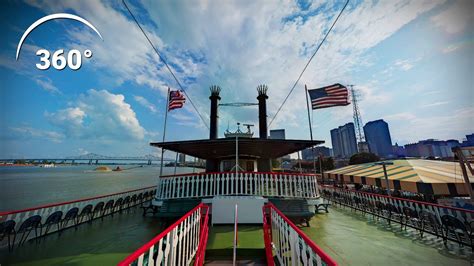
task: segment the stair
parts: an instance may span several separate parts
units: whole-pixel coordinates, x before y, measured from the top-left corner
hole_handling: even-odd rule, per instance
[[[247,265],[260,266],[267,265],[264,259],[247,259],[243,260],[237,260],[236,266],[237,265]],[[214,260],[210,259],[212,260],[206,260],[205,264],[203,265],[209,265],[218,266],[233,265],[233,264],[232,260]]]

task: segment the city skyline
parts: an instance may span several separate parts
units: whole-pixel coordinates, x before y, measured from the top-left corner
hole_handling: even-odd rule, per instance
[[[71,2],[61,3],[7,2],[2,9],[4,40],[0,57],[0,77],[5,84],[1,91],[0,157],[44,157],[94,153],[119,156],[158,153],[148,142],[161,141],[167,86],[176,89],[176,85],[124,8],[113,2]],[[474,57],[472,1],[382,1],[373,3],[351,2],[286,104],[269,129],[285,128],[287,139],[309,139],[304,87],[315,88],[335,83],[354,84],[360,95],[359,107],[364,122],[383,118],[390,125],[392,141],[403,145],[430,138],[460,140],[474,131],[474,115],[471,68]],[[268,114],[270,121],[317,44],[328,29],[344,2],[322,4],[302,2],[229,2],[225,5],[197,3],[197,8],[164,2],[134,2],[132,8],[139,11],[138,19],[167,59],[202,114],[207,120],[209,109],[209,86],[215,84],[222,87],[222,102],[256,102],[256,87],[263,82],[269,86]],[[93,56],[77,71],[37,70],[34,66],[39,60],[34,53],[40,48],[51,50],[79,48],[92,50]],[[183,109],[171,111],[166,140],[206,139],[208,131],[188,102]],[[330,129],[352,121],[352,105],[313,111],[313,137],[326,141],[325,146],[331,146]],[[87,18],[102,33],[104,40],[99,40],[90,29],[72,21],[58,21],[45,23],[32,32],[25,42],[20,59],[15,61],[15,49],[22,34],[32,23],[43,16],[64,11]],[[221,108],[219,132],[224,132],[227,125],[237,122],[256,124],[258,117],[255,107],[239,108]]]

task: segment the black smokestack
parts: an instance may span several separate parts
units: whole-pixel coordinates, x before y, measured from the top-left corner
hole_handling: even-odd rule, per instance
[[[257,96],[259,107],[259,134],[261,139],[267,139],[267,118],[266,105],[266,101],[268,98],[267,94],[268,87],[265,85],[259,85],[257,88],[258,94],[258,98]]]
[[[220,86],[214,85],[210,87],[211,95],[209,98],[211,100],[210,119],[210,134],[209,138],[212,139],[217,139],[218,137],[218,101],[221,100],[219,94],[221,90]]]

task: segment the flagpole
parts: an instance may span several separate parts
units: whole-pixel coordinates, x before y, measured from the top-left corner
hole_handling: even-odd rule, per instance
[[[308,91],[307,86],[305,83],[305,92],[307,107],[308,121],[309,125],[310,137],[311,141],[313,141],[312,124],[311,126],[310,108],[309,106]],[[315,175],[316,173],[316,163],[314,150],[314,146],[312,146],[313,164],[313,168]]]
[[[169,104],[170,90],[169,86],[168,88],[167,93],[167,98],[165,112],[165,116],[163,132],[162,142],[164,142],[165,141],[166,131],[167,120]],[[164,148],[162,148],[161,153],[160,173],[160,178],[163,174],[163,164]]]

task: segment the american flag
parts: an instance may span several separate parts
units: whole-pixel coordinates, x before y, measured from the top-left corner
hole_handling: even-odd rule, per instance
[[[336,106],[344,106],[349,104],[348,95],[348,91],[346,87],[338,83],[336,84],[316,89],[308,90],[309,95],[311,99],[312,109],[318,109]]]
[[[178,90],[174,91],[170,91],[168,107],[168,111],[174,110],[175,109],[182,108],[185,102],[185,98],[183,94],[183,93]]]

